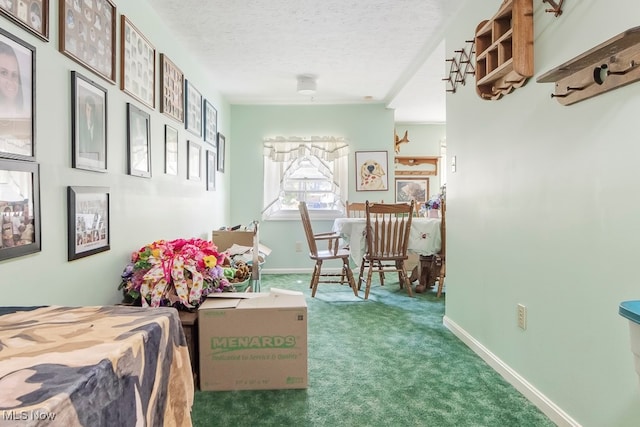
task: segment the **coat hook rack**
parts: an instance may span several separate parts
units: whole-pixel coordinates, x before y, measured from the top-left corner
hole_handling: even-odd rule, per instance
[[[559,0],[558,4],[557,2],[553,0],[542,0],[543,3],[547,3],[552,7],[544,10],[546,11],[544,12],[554,13],[555,17],[557,17],[562,14],[562,10],[563,2],[565,0]]]
[[[442,79],[443,81],[447,81],[450,87],[445,91],[452,93],[456,93],[458,84],[466,85],[466,76],[475,72],[471,58],[473,54],[474,40],[467,40],[466,43],[471,44],[469,47],[469,53],[467,53],[467,46],[463,47],[462,49],[454,50],[454,57],[444,60],[450,63],[449,70],[449,76]]]
[[[601,94],[635,82],[640,80],[640,26],[631,28],[604,42],[599,45],[543,74],[537,79],[538,83],[556,82],[556,89],[552,97],[557,99],[560,104],[569,105]]]

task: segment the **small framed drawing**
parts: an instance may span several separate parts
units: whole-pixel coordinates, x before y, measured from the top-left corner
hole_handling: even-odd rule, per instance
[[[39,179],[39,167],[38,163],[12,160],[0,159],[0,175],[4,183],[0,192],[0,223],[1,227],[0,248],[0,261],[41,251],[40,228]]]
[[[200,181],[201,179],[201,146],[192,141],[188,141],[187,152],[187,176],[189,180]]]
[[[93,81],[72,70],[71,75],[72,101],[72,167],[76,168],[103,172],[107,172],[107,90]]]
[[[176,120],[181,123],[184,122],[184,76],[182,72],[166,55],[161,53],[160,56],[160,82],[161,88],[160,92],[161,96],[160,107],[160,111],[164,114]]]
[[[6,157],[21,160],[35,161],[35,122],[34,118],[35,104],[34,78],[35,74],[35,47],[23,41],[0,28],[0,57],[2,61],[0,68],[2,72],[0,89],[0,157]]]
[[[5,0],[0,2],[0,12],[12,20],[25,28],[43,40],[48,41],[49,33],[49,0],[41,0],[21,1]]]
[[[67,191],[68,221],[68,261],[74,260],[110,250],[110,193],[108,188],[100,187],[68,186]]]
[[[94,1],[78,0],[59,0],[59,51],[97,74],[111,83],[115,83],[116,75],[116,5],[110,0],[98,0]]]
[[[388,190],[388,172],[387,151],[361,151],[355,152],[356,172],[356,191],[381,191]]]
[[[189,81],[185,79],[185,128],[197,136],[202,136],[202,95]]]
[[[224,173],[225,165],[225,151],[226,139],[224,135],[218,132],[217,139],[217,170]]]
[[[216,141],[217,131],[217,111],[211,103],[205,99],[204,102],[204,140],[210,144],[215,145]]]
[[[178,130],[170,126],[165,124],[165,173],[169,175],[178,175]]]
[[[206,150],[206,187],[207,191],[215,191],[215,183],[216,161],[216,153],[211,150]]]
[[[152,109],[155,108],[155,57],[156,52],[154,47],[144,36],[125,16],[121,14],[121,89],[141,102]]]
[[[150,129],[150,114],[142,110],[131,103],[127,103],[127,133],[128,155],[128,174],[141,177],[151,177]]]
[[[423,204],[429,199],[429,178],[419,178],[395,178],[395,199],[396,203],[408,203],[414,200],[417,207],[421,204]]]

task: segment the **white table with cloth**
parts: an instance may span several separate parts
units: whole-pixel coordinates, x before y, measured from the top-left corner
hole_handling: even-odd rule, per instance
[[[414,217],[411,224],[408,248],[409,251],[419,255],[429,256],[438,253],[441,248],[441,218]],[[341,234],[349,243],[352,259],[357,266],[360,266],[366,245],[365,228],[366,230],[366,218],[348,218],[344,217],[334,219],[332,231]]]

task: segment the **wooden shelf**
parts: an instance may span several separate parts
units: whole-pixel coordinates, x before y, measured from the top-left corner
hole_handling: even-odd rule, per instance
[[[556,82],[555,92],[551,95],[563,105],[570,105],[575,103],[640,80],[640,27],[633,27],[543,74],[537,79],[538,83]]]
[[[439,157],[429,156],[396,156],[394,160],[395,166],[395,176],[408,176],[412,175],[427,176],[433,176],[438,175],[438,167]]]
[[[494,17],[489,20],[482,21],[476,28],[475,37],[476,59],[476,91],[481,98],[496,100],[525,84],[529,77],[533,76],[533,7],[532,0],[505,0]]]

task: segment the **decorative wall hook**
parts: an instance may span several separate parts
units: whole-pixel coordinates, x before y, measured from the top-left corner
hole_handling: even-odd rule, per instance
[[[636,64],[634,60],[631,60],[630,63],[629,67],[623,70],[615,71],[613,71],[610,69],[607,70],[607,75],[624,75],[626,74],[638,66],[638,64]]]
[[[466,81],[466,76],[470,74],[474,74],[475,72],[471,57],[474,54],[473,49],[475,40],[466,40],[467,44],[472,43],[469,47],[465,46],[463,49],[454,50],[454,57],[446,59],[445,62],[450,62],[449,71],[449,77],[441,80],[449,82],[449,88],[445,91],[452,93],[456,93],[457,85],[460,84],[465,85]],[[467,53],[467,48],[469,49],[469,53]]]
[[[557,17],[562,14],[562,9],[563,1],[565,0],[559,0],[558,4],[553,0],[542,0],[543,3],[547,3],[552,7],[544,10],[546,11],[544,12],[554,13],[555,17]]]

